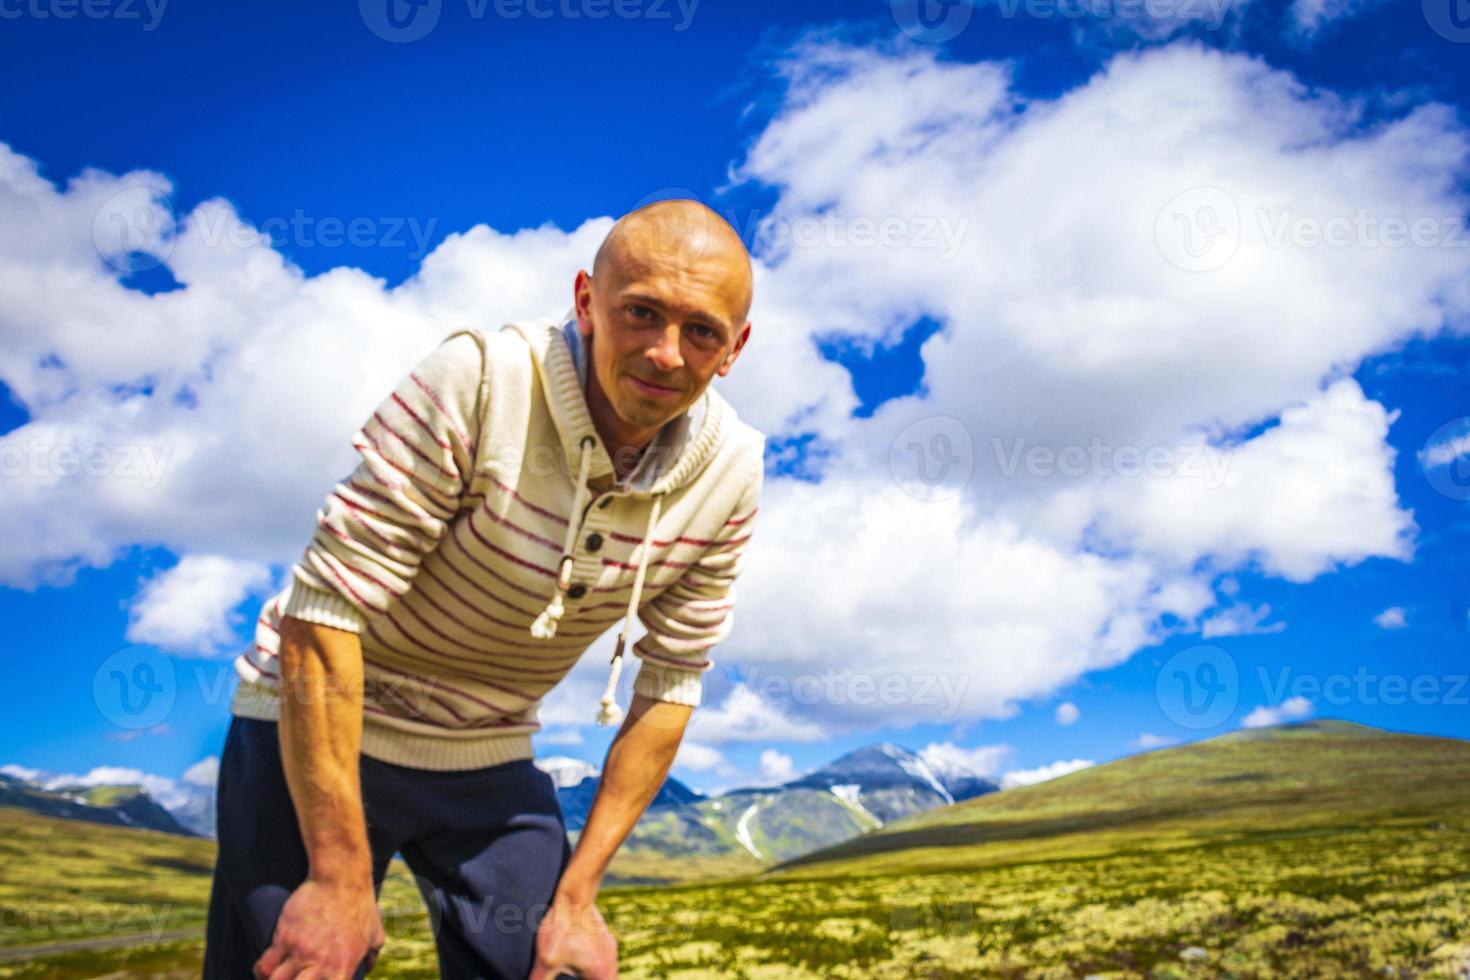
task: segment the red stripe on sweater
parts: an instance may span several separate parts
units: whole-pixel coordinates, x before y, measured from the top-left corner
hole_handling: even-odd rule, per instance
[[[420,482],[418,476],[413,471],[405,469],[388,457],[373,437],[364,429],[359,430],[364,438],[371,447],[375,458],[409,478],[409,485],[427,498],[428,502],[441,508],[445,513],[439,516],[441,520],[448,520],[455,512],[455,507],[440,500],[433,500],[434,495],[444,496],[444,492],[425,482]],[[367,458],[367,448],[354,440],[354,446]],[[386,486],[392,485],[374,473],[374,479]],[[401,492],[408,488],[400,486],[393,487]]]
[[[328,570],[357,601],[359,605],[367,607],[380,614],[383,610],[374,604],[369,602],[354,589],[352,587],[333,566],[331,562],[324,562]]]
[[[397,439],[414,455],[418,457],[435,469],[442,475],[458,482],[461,477],[457,471],[445,468],[441,463],[427,454],[415,443],[400,432],[377,411],[374,411],[372,418],[385,430]]]
[[[540,536],[527,529],[523,528],[506,518],[496,514],[491,510],[483,506],[475,509],[477,513],[482,513],[491,518],[494,522],[511,530],[528,540],[541,545],[555,552],[560,556],[562,544]]]
[[[711,662],[707,660],[683,660],[671,658],[648,652],[641,642],[634,645],[641,658],[670,666],[693,670],[706,668],[710,666]]]
[[[466,455],[472,455],[468,449],[475,443],[464,429],[459,427],[458,421],[452,412],[447,409],[434,389],[420,378],[416,372],[410,372],[409,377],[425,394],[440,412],[466,450]]]
[[[479,507],[469,512],[469,519],[463,522],[464,526],[468,527],[471,533],[486,547],[497,554],[516,564],[549,578],[555,578],[556,573],[554,569],[544,567],[532,562],[520,558],[512,553],[493,544],[481,534],[475,526],[474,517],[482,511]]]
[[[424,419],[400,396],[395,391],[390,398],[399,405],[404,412],[418,424],[425,434],[441,448],[452,453],[456,447],[446,440],[439,438],[429,423]]]
[[[370,582],[384,591],[395,597],[400,597],[403,593],[374,576],[348,564],[351,571],[356,575]],[[346,543],[353,544],[361,544],[348,535],[327,523],[321,525],[331,534]]]
[[[436,665],[457,670],[464,676],[478,681],[487,679],[483,675],[461,668],[458,664],[468,664],[482,668],[489,667],[496,670],[497,664],[488,664],[482,659],[458,657],[435,649],[426,649],[412,636],[407,633],[397,624],[392,623],[406,641],[418,648],[418,652],[406,651],[388,642],[372,623],[368,625],[368,632],[371,638],[385,649],[408,660],[439,658],[449,663],[440,662]],[[522,676],[541,675],[548,678],[560,679],[580,657],[581,650],[570,656],[568,665],[544,670],[509,666],[503,669]],[[537,663],[545,664],[545,658],[512,657],[501,653],[501,659],[532,659]],[[516,676],[488,678],[490,679],[515,681]]]
[[[510,713],[511,709],[495,705],[472,694],[445,683],[440,678],[428,678],[402,671],[365,657],[365,662],[371,663],[375,668],[413,680],[426,682],[433,686],[501,714]],[[535,702],[537,698],[511,688],[488,681],[481,681],[486,686],[518,698],[529,704]]]
[[[499,626],[520,632],[528,632],[530,623],[534,620],[536,614],[517,609],[524,617],[521,621],[517,622],[500,619],[485,612],[467,600],[425,566],[420,572],[442,588],[465,608],[471,610],[477,615]],[[437,603],[426,593],[422,593],[423,598],[450,619],[473,635],[483,631],[464,622]],[[568,630],[564,627],[558,630],[558,635],[596,637],[604,630],[605,626],[591,632]]]

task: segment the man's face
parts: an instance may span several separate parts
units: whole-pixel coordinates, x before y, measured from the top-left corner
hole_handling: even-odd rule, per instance
[[[590,339],[591,363],[603,395],[626,424],[639,429],[656,429],[690,408],[715,376],[727,374],[750,332],[738,275],[732,276],[730,264],[712,256],[702,261],[686,261],[674,253],[616,257],[595,281],[585,271],[578,274],[575,289],[580,331]]]

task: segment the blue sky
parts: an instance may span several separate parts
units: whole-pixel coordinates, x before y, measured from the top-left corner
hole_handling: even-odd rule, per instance
[[[221,199],[256,228],[276,227],[272,249],[308,278],[351,267],[379,280],[378,292],[414,282],[424,256],[482,224],[502,236],[545,226],[566,237],[591,219],[620,215],[653,194],[682,187],[738,218],[817,208],[839,179],[762,138],[800,115],[774,67],[812,37],[841,44],[848,55],[905,43],[933,66],[1005,65],[1011,98],[1040,107],[1075,93],[1122,52],[1186,51],[1183,60],[1150,69],[1187,92],[1199,48],[1258,58],[1310,94],[1332,93],[1359,113],[1323,142],[1347,146],[1430,102],[1450,107],[1435,133],[1448,141],[1470,122],[1470,42],[1434,3],[1346,3],[1310,37],[1293,25],[1303,8],[1255,0],[1231,12],[1222,29],[1138,30],[978,6],[965,29],[938,44],[907,38],[892,4],[698,2],[686,20],[678,4],[641,3],[642,17],[496,17],[495,8],[444,0],[436,25],[423,39],[393,44],[374,34],[358,4],[167,4],[156,17],[146,5],[98,4],[109,16],[63,17],[64,4],[0,2],[0,140],[59,188],[84,171],[161,174],[173,216]],[[1462,295],[1438,281],[1397,284],[1391,273],[1371,297],[1411,296],[1427,310],[1367,341],[1322,342],[1315,381],[1295,381],[1300,398],[1344,375],[1387,412],[1393,499],[1372,512],[1412,514],[1413,555],[1390,558],[1354,538],[1264,543],[1255,557],[1209,546],[1150,568],[1161,579],[1207,581],[1219,609],[1244,604],[1260,621],[1233,634],[1203,637],[1199,626],[1143,639],[1125,656],[1036,681],[1002,711],[978,702],[964,716],[925,722],[912,713],[833,713],[816,737],[745,739],[708,734],[679,774],[698,787],[729,786],[770,774],[813,767],[849,748],[882,738],[915,748],[946,743],[993,761],[996,774],[1077,759],[1105,761],[1147,746],[1231,731],[1256,710],[1289,701],[1285,716],[1340,717],[1397,730],[1470,737],[1469,495],[1428,476],[1418,454],[1469,411],[1470,350]],[[0,761],[64,773],[110,764],[175,777],[219,748],[228,719],[229,643],[214,635],[210,657],[157,646],[174,666],[178,692],[162,729],[133,737],[101,711],[92,689],[102,659],[127,646],[142,587],[193,551],[266,565],[276,582],[304,538],[347,433],[338,423],[315,444],[338,447],[332,463],[285,474],[293,510],[258,515],[268,546],[199,529],[212,519],[193,497],[176,505],[196,527],[174,537],[122,512],[107,521],[104,553],[38,545],[6,562],[0,602],[18,686],[0,741]],[[795,450],[770,462],[773,484],[834,480],[816,449],[841,442],[844,420],[873,420],[955,380],[925,363],[925,343],[965,334],[966,320],[942,315],[943,296],[862,295],[860,280],[827,298],[828,319],[805,323],[804,351],[839,369],[850,390],[809,427],[796,414],[761,421],[772,442]],[[78,404],[24,375],[44,360],[49,338],[27,324],[68,322],[64,295],[44,316],[16,303],[0,320],[23,354],[0,363],[0,430],[18,439],[30,424],[78,418]],[[1172,656],[1205,643],[1219,649],[1238,671],[1224,718],[1204,728],[1168,710],[1157,685]],[[1034,221],[1092,222],[1091,211],[1055,181],[1035,186]],[[1410,188],[1442,181],[1437,199],[1464,202],[1470,170],[1451,159],[1429,176],[1383,166]],[[1282,298],[1280,333],[1239,376],[1292,359],[1298,307]],[[97,392],[152,394],[169,372],[88,375]],[[242,645],[269,583],[256,578],[223,621]],[[600,761],[607,733],[559,726],[566,742],[539,748]],[[1049,271],[1018,265],[1035,295],[1071,289],[1085,264]],[[167,262],[122,280],[147,300],[177,288]],[[733,642],[710,684],[716,707],[746,660]],[[770,324],[805,312],[776,275]],[[1254,133],[1240,132],[1240,171],[1271,174],[1278,159],[1246,160]],[[1443,249],[1445,282],[1467,282],[1465,252]],[[784,392],[813,376],[764,360]],[[360,241],[335,241],[329,223],[366,219]],[[998,494],[1020,516],[1047,491]],[[822,272],[765,256],[799,285]],[[1260,412],[1241,438],[1269,433],[1279,412]],[[1084,184],[1093,161],[1079,156],[1058,171]],[[731,393],[743,413],[761,391],[753,379]],[[77,329],[107,332],[107,322],[76,306]],[[751,636],[778,637],[789,619],[773,614]],[[1398,699],[1389,676],[1437,693]],[[1281,572],[1304,548],[1316,556],[1302,575]],[[813,501],[798,488],[773,496],[773,506]],[[239,499],[221,513],[248,523],[251,501]],[[1128,541],[1142,553],[1150,536],[1129,524]],[[810,653],[785,662],[791,671],[814,669]],[[1038,401],[1038,412],[1069,395],[1060,387]],[[1338,681],[1341,698],[1312,687],[1335,677]],[[1059,723],[1061,703],[1075,704],[1076,721]],[[957,105],[980,90],[954,85]],[[781,590],[753,584],[753,602]],[[936,108],[923,100],[892,117]],[[964,497],[983,514],[990,496]],[[727,187],[738,162],[748,177]]]

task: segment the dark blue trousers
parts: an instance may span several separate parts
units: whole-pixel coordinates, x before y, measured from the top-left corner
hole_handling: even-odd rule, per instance
[[[379,891],[392,856],[400,853],[414,874],[433,924],[441,976],[448,978],[525,978],[533,964],[536,929],[572,852],[552,779],[527,759],[470,771],[444,772],[406,768],[361,756],[360,779],[373,865],[374,888]],[[233,717],[221,755],[217,797],[218,849],[206,930],[205,980],[251,980],[253,963],[267,950],[285,902],[308,875],[308,860],[284,772],[276,722]]]

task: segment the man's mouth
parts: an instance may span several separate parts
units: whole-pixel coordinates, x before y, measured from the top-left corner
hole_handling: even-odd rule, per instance
[[[652,397],[665,397],[677,394],[678,389],[649,382],[635,376],[629,375],[629,379],[636,388],[643,393]]]

